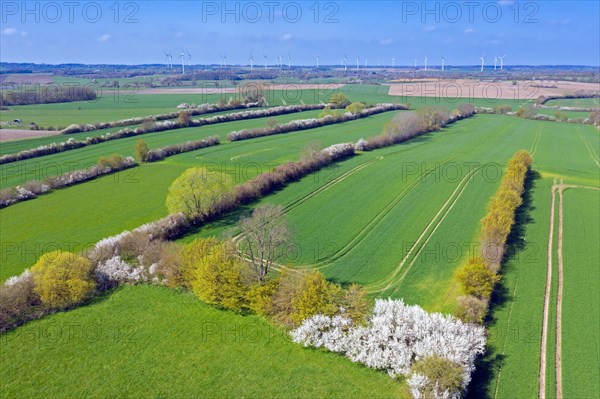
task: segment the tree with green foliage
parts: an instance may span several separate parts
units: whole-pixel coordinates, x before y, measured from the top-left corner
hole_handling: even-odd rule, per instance
[[[348,112],[352,113],[353,115],[357,115],[366,108],[365,104],[361,102],[353,102],[345,108],[345,111]]]
[[[138,140],[136,143],[135,149],[136,159],[140,162],[146,162],[148,158],[149,150],[149,148],[147,144],[142,140]]]
[[[430,355],[417,360],[411,368],[411,375],[420,375],[426,377],[426,383],[418,388],[411,386],[411,390],[416,390],[419,392],[413,392],[413,396],[425,399],[448,398],[460,397],[460,393],[463,389],[463,377],[464,371],[462,365],[439,355]],[[412,377],[409,381],[409,385],[411,385]]]
[[[351,103],[347,96],[344,94],[340,92],[336,92],[330,97],[329,102],[333,108],[337,108],[341,109],[347,107]]]
[[[54,251],[49,253],[42,255],[32,269],[34,281],[34,290],[46,307],[56,309],[65,309],[82,302],[91,296],[95,288],[95,282],[92,275],[93,269],[93,264],[87,259],[81,256],[69,252],[59,251]]]
[[[197,266],[207,254],[209,254],[221,243],[215,238],[211,237],[209,238],[199,238],[185,245],[181,250],[178,269],[173,278],[174,285],[186,288],[191,288],[192,282],[196,277],[196,270]]]
[[[246,294],[247,306],[253,312],[262,315],[266,315],[270,314],[273,308],[273,298],[279,287],[279,279],[272,279],[264,283],[256,283],[251,286]]]
[[[225,197],[231,195],[231,179],[229,175],[213,173],[202,167],[186,169],[169,187],[166,203],[168,209],[170,213],[176,213],[181,212],[190,219],[209,216],[216,211],[216,204]]]
[[[204,302],[221,306],[228,309],[234,309],[239,310],[244,306],[246,293],[246,288],[242,276],[242,263],[234,254],[233,244],[226,242],[212,246],[210,250],[198,258],[194,272],[194,278],[191,283],[192,291]]]
[[[292,304],[294,308],[294,312],[291,319],[298,324],[304,320],[317,314],[322,314],[328,316],[332,316],[338,312],[340,307],[338,305],[341,292],[341,288],[326,280],[320,271],[313,271],[305,277],[298,295],[292,299]]]
[[[474,296],[481,299],[485,299],[489,298],[496,282],[499,281],[499,277],[489,268],[486,261],[483,258],[479,257],[470,259],[467,263],[458,270],[456,274],[456,278],[460,283],[465,294]]]

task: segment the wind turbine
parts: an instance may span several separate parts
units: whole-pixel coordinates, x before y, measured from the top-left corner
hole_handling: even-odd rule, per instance
[[[182,48],[180,56],[182,64],[182,74],[185,74],[185,54],[183,48]]]
[[[356,60],[356,69],[358,72],[359,68],[359,58],[357,55]]]
[[[368,59],[369,58],[365,57],[365,68],[368,68]]]
[[[252,72],[253,69],[253,65],[254,59],[252,53],[250,57],[248,60],[250,63],[250,68]]]
[[[288,58],[287,56],[288,62],[288,69],[291,69],[291,57],[288,53]]]
[[[504,56],[498,57],[500,60],[500,70],[504,69],[503,68],[503,61],[506,55],[502,55]]]
[[[482,55],[482,57],[480,57],[481,63],[481,71],[482,73],[484,69],[485,59],[485,55]]]
[[[496,71],[497,67],[497,63],[498,59],[497,56],[495,56],[494,61],[494,71]]]
[[[319,63],[320,59],[319,55],[317,55],[316,60],[316,68],[319,68]]]
[[[227,66],[227,57],[224,53],[223,58],[223,65],[225,69]]]
[[[343,58],[344,71],[346,72],[347,70],[347,57],[345,54]]]
[[[395,68],[395,62],[396,58],[392,57],[392,68]]]
[[[427,63],[428,59],[427,56],[425,56],[424,61],[424,70],[427,71]]]
[[[441,68],[442,72],[444,71],[445,63],[445,59],[446,58],[442,57],[442,61]]]
[[[188,58],[188,65],[190,68],[191,70],[191,53],[190,55],[189,51],[187,52]]]
[[[169,53],[165,52],[164,55],[165,53],[167,67],[170,67],[169,58],[169,56],[170,58]]]
[[[417,69],[417,58],[415,58],[414,61],[414,69]]]
[[[267,69],[267,66],[268,54],[263,54],[264,60],[264,68]]]

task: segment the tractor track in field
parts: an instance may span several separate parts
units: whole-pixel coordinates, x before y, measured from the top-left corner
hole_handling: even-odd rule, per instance
[[[402,200],[419,185],[419,183],[425,180],[427,176],[433,173],[438,169],[457,158],[478,148],[487,142],[491,138],[485,138],[471,148],[453,155],[440,163],[436,163],[436,166],[428,169],[419,177],[414,180],[385,206],[378,214],[374,216],[368,224],[356,234],[354,238],[332,254],[311,266],[316,269],[322,269],[328,267],[335,261],[346,255],[369,235]],[[515,126],[512,124],[497,132],[493,137],[500,135]]]
[[[562,178],[561,180],[561,185],[558,189],[559,198],[558,209],[558,232],[557,236],[558,242],[557,252],[558,270],[557,277],[558,281],[558,285],[556,305],[556,346],[555,350],[556,372],[556,399],[563,399],[562,388],[562,309],[563,287],[563,256],[562,252],[563,226],[563,192],[564,190]]]
[[[337,177],[332,179],[322,186],[299,198],[284,206],[285,213],[289,212],[295,208],[301,205],[312,198],[334,186],[338,183],[342,181],[363,169],[369,166],[382,158],[378,158],[378,159],[367,161],[357,166]]]
[[[580,138],[586,147],[590,156],[594,162],[595,162],[596,166],[600,168],[600,159],[596,153],[592,145],[584,138],[580,128],[579,126],[576,126],[577,132]]]
[[[548,324],[550,306],[550,302],[552,278],[552,254],[554,235],[554,222],[555,212],[556,194],[557,188],[556,179],[554,179],[551,189],[550,223],[547,250],[547,272],[546,285],[544,297],[543,317],[541,343],[540,350],[540,363],[539,378],[538,393],[539,399],[546,399],[546,358],[547,346]]]
[[[563,193],[566,189],[571,188],[589,189],[600,191],[600,188],[591,186],[566,184],[561,180],[559,184],[555,178],[551,189],[552,195],[550,215],[550,224],[547,253],[547,274],[546,287],[544,299],[543,320],[540,354],[539,389],[539,399],[546,399],[547,338],[548,330],[548,319],[549,319],[553,261],[552,255],[554,236],[554,220],[556,212],[556,208],[558,208],[557,242],[557,280],[556,317],[555,369],[556,375],[556,399],[563,399],[562,384],[562,308],[564,277],[563,246],[563,226],[564,222],[563,213]],[[556,199],[558,193],[558,207],[556,204]]]
[[[385,291],[392,287],[395,278],[403,269],[404,264],[410,259],[414,250],[417,250],[412,260],[398,282],[400,282],[414,263],[433,235],[452,209],[462,194],[467,185],[469,180],[479,168],[473,170],[462,179],[457,185],[446,201],[430,221],[416,241],[415,241],[398,266],[392,272],[392,273],[380,281],[369,285],[369,292]],[[437,220],[437,222],[428,235],[427,233]],[[379,289],[380,286],[387,283],[384,288]],[[423,244],[420,242],[427,236]],[[438,219],[442,213],[444,213],[439,220]]]
[[[543,124],[540,124],[540,126],[534,138],[534,140],[530,149],[530,151],[529,151],[532,157],[534,156],[537,150],[541,136],[542,128],[543,128]]]

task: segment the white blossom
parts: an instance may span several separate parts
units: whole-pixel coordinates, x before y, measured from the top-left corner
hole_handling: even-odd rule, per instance
[[[414,362],[426,356],[438,355],[461,365],[464,369],[463,386],[467,386],[473,371],[476,356],[484,352],[485,344],[485,332],[483,327],[464,323],[450,316],[437,313],[429,314],[417,305],[408,306],[401,300],[384,300],[378,299],[375,304],[372,316],[366,326],[349,327],[349,319],[338,316],[330,317],[319,315],[304,320],[301,326],[291,333],[294,342],[302,343],[306,346],[323,347],[334,352],[342,353],[352,361],[361,363],[371,368],[387,371],[392,378],[398,375],[409,376],[411,367]],[[414,380],[416,386],[422,382],[422,378],[417,376]],[[440,392],[441,397],[452,397]]]

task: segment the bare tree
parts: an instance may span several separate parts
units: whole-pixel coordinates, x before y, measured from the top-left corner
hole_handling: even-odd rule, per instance
[[[290,233],[287,218],[284,213],[283,207],[271,204],[267,204],[255,209],[251,217],[245,218],[240,222],[243,237],[242,246],[242,252],[250,263],[259,283],[263,282],[272,265],[283,255],[283,249],[290,239]]]

